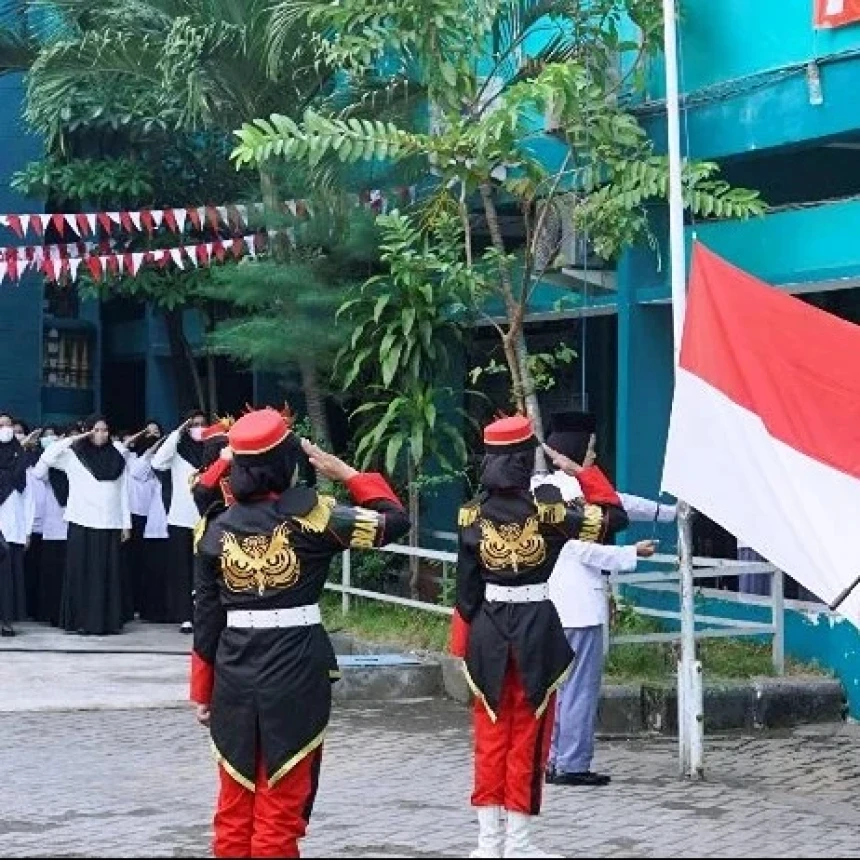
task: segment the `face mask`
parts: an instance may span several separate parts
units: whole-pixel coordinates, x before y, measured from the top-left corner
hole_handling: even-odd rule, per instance
[[[2,427],[0,430],[0,443],[6,444],[12,441],[14,437],[14,430],[10,427]]]
[[[45,436],[40,438],[40,443],[42,448],[46,449],[52,444],[57,441],[55,436]]]
[[[202,441],[203,432],[203,428],[195,426],[190,428],[190,436],[193,441],[198,442]]]

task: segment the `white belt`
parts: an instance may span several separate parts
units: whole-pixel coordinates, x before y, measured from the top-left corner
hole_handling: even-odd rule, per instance
[[[266,610],[231,610],[227,612],[227,626],[233,628],[282,628],[303,627],[317,625],[322,623],[321,613],[318,604],[289,608]]]
[[[487,584],[485,590],[485,599],[489,602],[516,603],[536,603],[545,601],[549,599],[549,587],[547,583],[523,586],[501,586],[493,584]]]

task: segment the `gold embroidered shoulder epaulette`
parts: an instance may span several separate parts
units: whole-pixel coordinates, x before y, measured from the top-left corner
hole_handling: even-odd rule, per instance
[[[566,516],[567,508],[558,487],[548,484],[544,484],[535,488],[533,495],[537,509],[538,520],[543,524],[557,524],[563,522]]]
[[[480,506],[478,502],[471,502],[464,505],[459,509],[458,516],[458,527],[468,527],[474,524],[480,514]]]
[[[317,502],[313,508],[306,514],[292,517],[304,532],[322,533],[327,528],[333,511],[336,505],[336,498],[324,495],[317,495]]]

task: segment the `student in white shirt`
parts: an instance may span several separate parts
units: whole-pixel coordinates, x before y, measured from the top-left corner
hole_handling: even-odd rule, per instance
[[[550,784],[595,787],[608,784],[611,777],[591,771],[598,709],[604,662],[604,627],[609,621],[605,573],[635,570],[638,559],[653,556],[656,547],[654,541],[647,540],[626,546],[612,546],[576,541],[568,542],[562,550],[549,583],[550,596],[559,614],[566,636],[577,657],[573,670],[559,690],[547,777]],[[591,502],[596,501],[583,491],[578,478],[593,491],[597,487],[618,497],[630,520],[642,519],[646,509],[657,519],[660,507],[653,511],[654,503],[625,494],[617,494],[596,466],[596,421],[589,413],[562,413],[552,418],[546,449],[557,471],[543,479],[558,486],[566,502],[582,497]]]
[[[151,465],[162,481],[168,520],[166,620],[180,624],[182,632],[191,634],[193,611],[193,532],[201,517],[191,493],[191,480],[198,471],[207,467],[216,457],[211,455],[210,447],[203,440],[203,433],[209,422],[204,412],[194,411],[182,425],[176,429],[160,444],[152,458]]]
[[[26,595],[24,573],[24,552],[31,536],[35,512],[33,498],[27,484],[27,456],[19,441],[15,438],[13,417],[5,413],[0,413],[0,532],[4,537],[8,549],[0,566],[0,635],[6,637],[16,635],[12,623],[24,619],[26,614]]]
[[[131,524],[128,502],[126,461],[120,448],[112,442],[107,422],[99,418],[89,422],[90,432],[62,440],[47,448],[42,456],[42,462],[49,467],[65,471],[69,481],[69,495],[65,516],[68,523],[67,560],[59,626],[72,633],[102,635],[120,633],[123,625],[121,543],[129,537]]]
[[[42,546],[40,555],[39,596],[39,613],[37,620],[47,622],[55,627],[59,626],[59,620],[63,583],[65,578],[68,525],[65,520],[65,511],[69,494],[69,481],[65,472],[50,468],[40,458],[33,470],[33,476],[43,485],[42,536]],[[52,426],[47,426],[40,436],[39,442],[43,451],[55,444],[65,435]]]
[[[159,623],[168,621],[167,610],[167,547],[169,534],[161,483],[152,468],[152,460],[164,435],[161,427],[156,421],[150,421],[141,433],[127,440],[129,477],[128,485],[132,520],[132,537],[126,546],[134,592],[134,610],[142,620]]]

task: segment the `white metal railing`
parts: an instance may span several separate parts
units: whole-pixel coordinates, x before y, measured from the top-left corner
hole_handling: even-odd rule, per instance
[[[775,672],[781,675],[785,672],[784,623],[784,575],[770,563],[694,557],[694,580],[750,574],[766,574],[772,577],[771,600],[771,622],[764,623],[713,615],[695,614],[695,624],[704,626],[694,632],[697,639],[769,635],[772,640],[772,659]],[[342,583],[327,582],[326,589],[342,594],[342,613],[349,613],[353,596],[449,616],[453,614],[452,607],[421,601],[357,587],[352,584],[352,551],[348,550],[342,554]],[[627,585],[662,591],[667,590],[679,593],[680,577],[675,556],[661,554],[652,557],[646,561],[672,569],[612,575],[609,580],[612,591],[617,594],[620,588]],[[448,581],[448,565],[456,565],[457,554],[449,551],[415,548],[399,544],[392,544],[375,550],[362,550],[358,552],[380,552],[440,562],[443,568],[441,579],[443,584]],[[625,644],[678,642],[682,636],[680,630],[655,633],[611,635],[605,624],[605,648]],[[641,615],[680,623],[680,611],[655,609],[636,605],[634,610]],[[432,531],[431,536],[443,540],[456,540],[456,534]],[[714,596],[719,598],[720,592],[715,590]]]

